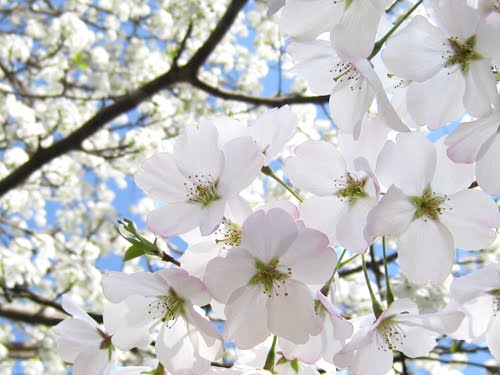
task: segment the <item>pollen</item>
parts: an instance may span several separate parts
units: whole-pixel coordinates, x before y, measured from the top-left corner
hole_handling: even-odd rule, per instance
[[[358,199],[363,198],[368,196],[364,189],[368,180],[367,177],[359,179],[348,171],[345,176],[343,176],[339,179],[334,180],[334,187],[336,191],[333,193],[343,201],[346,201],[350,204],[354,204]]]
[[[178,296],[172,288],[170,288],[167,296],[163,296],[148,305],[148,315],[152,318],[161,320],[162,322],[166,322],[169,327],[173,326],[177,320],[178,316],[184,313],[185,300]]]
[[[256,258],[255,263],[257,271],[255,275],[250,280],[249,285],[259,285],[262,289],[263,293],[270,297],[274,294],[276,297],[282,294],[288,297],[288,293],[286,289],[286,282],[292,275],[292,269],[289,267],[284,267],[279,265],[279,259],[273,259],[267,264],[265,264]]]
[[[482,59],[482,56],[474,50],[476,42],[476,37],[474,34],[472,37],[468,38],[465,42],[461,42],[458,38],[454,37],[449,38],[448,41],[449,46],[451,49],[447,51],[447,54],[442,57],[446,59],[445,67],[450,67],[455,65],[459,65],[463,73],[467,73],[470,61],[478,60]]]
[[[221,198],[218,194],[217,189],[218,182],[212,178],[210,174],[206,175],[201,174],[188,177],[189,182],[185,182],[184,185],[188,193],[186,194],[188,201],[206,207],[211,203],[220,199]]]
[[[215,233],[216,237],[215,242],[218,244],[222,244],[225,250],[227,246],[229,247],[233,247],[241,245],[242,233],[242,227],[228,219],[224,218],[219,229]]]
[[[412,219],[415,220],[424,217],[424,220],[429,219],[436,221],[439,219],[439,216],[446,208],[444,204],[447,199],[448,199],[446,195],[442,196],[437,194],[431,190],[430,185],[424,190],[424,194],[420,197],[416,196],[410,197],[410,202],[417,208]]]
[[[377,345],[377,349],[380,351],[394,350],[400,347],[406,337],[406,335],[400,326],[394,321],[390,317],[381,323],[377,328],[376,341]]]

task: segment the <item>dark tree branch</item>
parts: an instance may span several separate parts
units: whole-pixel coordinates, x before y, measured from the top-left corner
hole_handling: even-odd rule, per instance
[[[83,141],[94,134],[105,125],[119,116],[133,109],[145,100],[162,90],[176,83],[191,81],[196,76],[198,71],[225,35],[233,23],[239,12],[248,0],[232,0],[223,16],[213,31],[205,42],[192,57],[187,64],[181,67],[173,67],[166,73],[119,99],[114,103],[99,110],[96,115],[87,121],[79,128],[63,139],[46,148],[40,148],[32,155],[28,161],[13,171],[0,182],[0,197],[22,183],[38,170],[54,159],[68,152],[80,149]]]

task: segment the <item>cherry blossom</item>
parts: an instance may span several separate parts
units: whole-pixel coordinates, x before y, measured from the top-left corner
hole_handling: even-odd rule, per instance
[[[449,336],[458,339],[472,339],[477,342],[481,342],[485,339],[491,353],[497,361],[500,361],[500,264],[490,264],[478,270],[464,276],[455,279],[451,285],[451,292],[453,300],[449,310],[457,310],[465,313],[465,319],[457,330]]]
[[[299,229],[293,219],[283,209],[273,208],[266,213],[261,210],[254,213],[244,222],[241,242],[240,246],[230,249],[225,258],[216,258],[209,262],[204,281],[215,299],[226,304],[225,313],[227,318],[224,336],[227,340],[235,339],[236,346],[243,349],[248,349],[265,340],[271,333],[299,344],[306,342],[310,335],[318,335],[321,329],[321,323],[314,310],[314,301],[307,284],[322,284],[331,276],[336,262],[336,254],[328,245],[328,238],[319,231],[306,228]],[[252,325],[247,324],[251,319]]]
[[[134,181],[154,198],[168,204],[155,210],[148,215],[148,227],[153,232],[166,237],[184,233],[199,226],[202,235],[207,235],[216,230],[223,218],[226,206],[239,203],[238,193],[253,181],[263,164],[263,158],[258,148],[250,138],[242,137],[232,140],[219,149],[217,128],[207,121],[199,127],[189,127],[176,141],[174,154],[159,153],[144,162],[143,169],[136,173]]]
[[[67,362],[73,364],[72,373],[76,375],[102,375],[105,370],[108,375],[112,365],[113,348],[111,335],[93,319],[79,306],[75,302],[69,295],[65,294],[62,298],[62,305],[65,311],[74,317],[64,320],[53,328],[57,336],[57,349],[62,359]]]
[[[452,332],[459,326],[463,318],[463,314],[459,312],[447,312],[431,314],[419,314],[418,307],[412,300],[402,298],[395,301],[373,322],[372,318],[367,318],[367,323],[360,328],[349,342],[334,356],[334,362],[341,368],[349,368],[349,375],[362,375],[367,374],[384,375],[391,369],[393,361],[393,350],[399,351],[411,358],[427,356],[436,344],[435,336]]]
[[[424,3],[437,27],[432,24],[423,16],[415,16],[407,26],[388,40],[387,46],[382,53],[382,59],[392,73],[404,79],[414,81],[408,89],[407,98],[408,110],[419,125],[425,125],[433,129],[458,118],[464,113],[464,106],[471,115],[479,117],[490,114],[491,107],[500,104],[500,100],[496,86],[496,82],[491,70],[491,65],[500,63],[500,47],[497,42],[500,37],[500,31],[485,23],[479,11],[468,6],[465,0],[429,0]],[[432,92],[440,92],[440,101],[435,101]]]
[[[186,271],[179,269],[165,269],[153,273],[141,272],[129,275],[118,272],[111,272],[103,277],[102,285],[105,296],[113,303],[105,307],[104,319],[112,334],[112,344],[123,350],[147,346],[152,340],[150,332],[157,324],[161,324],[155,347],[158,359],[173,375],[182,374],[201,373],[209,368],[211,362],[222,355],[222,340],[213,326],[193,308],[193,304],[200,306],[208,304],[211,298],[200,280],[188,275]]]
[[[434,145],[419,133],[401,133],[396,139],[396,143],[388,141],[378,159],[376,173],[382,184],[390,187],[380,202],[368,215],[367,230],[372,236],[387,235],[397,237],[399,261],[402,271],[412,283],[423,284],[429,281],[434,285],[440,284],[450,272],[453,262],[456,247],[469,250],[479,250],[491,244],[496,237],[495,229],[500,223],[500,215],[497,207],[488,195],[478,190],[467,189],[473,175],[466,171],[471,166],[455,164],[447,158],[442,141],[437,152]]]
[[[484,191],[496,195],[500,194],[500,181],[498,177],[500,174],[500,165],[498,162],[500,154],[500,138],[499,134],[500,124],[500,107],[498,107],[488,116],[474,121],[462,123],[452,134],[448,136],[445,142],[448,147],[447,153],[450,158],[458,163],[471,163],[475,162],[476,177],[479,184]]]

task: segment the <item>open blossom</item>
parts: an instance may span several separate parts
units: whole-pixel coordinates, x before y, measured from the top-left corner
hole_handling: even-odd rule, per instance
[[[391,369],[393,361],[393,350],[399,351],[411,358],[427,356],[436,344],[435,337],[441,334],[446,334],[455,330],[460,324],[463,318],[463,314],[459,312],[447,312],[431,314],[419,314],[418,307],[412,300],[402,298],[395,301],[372,323],[363,326],[334,358],[335,364],[341,368],[349,368],[349,375],[384,375]]]
[[[223,218],[226,207],[241,204],[238,194],[256,178],[263,164],[263,157],[258,147],[250,137],[237,137],[219,147],[217,128],[211,123],[206,122],[198,127],[190,127],[177,139],[173,154],[158,153],[143,163],[143,169],[136,173],[135,180],[139,187],[147,192],[155,199],[167,204],[163,207],[158,208],[151,212],[147,220],[148,227],[152,232],[164,236],[172,236],[184,233],[199,226],[202,235],[207,235],[216,230]]]
[[[492,355],[500,362],[500,264],[490,264],[481,269],[464,276],[456,278],[451,285],[451,292],[453,300],[450,305],[450,309],[455,309],[465,314],[464,320],[458,329],[449,336],[461,340],[468,339],[477,342],[481,342],[485,340]]]
[[[112,341],[115,346],[123,350],[129,350],[135,347],[146,347],[152,340],[150,332],[156,324],[162,324],[156,341],[155,348],[158,359],[173,375],[198,374],[210,368],[210,363],[222,355],[223,347],[222,339],[210,322],[194,310],[193,304],[201,306],[208,304],[211,299],[201,281],[180,269],[165,269],[153,273],[141,272],[129,275],[119,272],[111,272],[103,277],[102,284],[105,297],[113,303],[105,307],[104,318],[109,330],[113,333]]]
[[[311,337],[305,344],[297,345],[285,339],[280,339],[279,344],[284,355],[288,360],[298,359],[303,362],[310,364],[315,364],[318,360],[323,359],[329,363],[333,363],[334,356],[344,345],[346,340],[352,336],[353,330],[353,325],[339,314],[341,313],[335,308],[330,300],[320,290],[316,294],[315,309],[317,314],[323,321],[323,327],[320,334]]]
[[[389,235],[397,238],[398,257],[402,272],[415,284],[424,284],[429,281],[432,285],[440,284],[451,271],[456,247],[467,250],[479,250],[491,244],[496,237],[496,229],[500,224],[500,215],[496,205],[487,194],[475,189],[467,189],[473,179],[469,165],[452,163],[447,157],[441,141],[437,148],[422,135],[417,133],[403,133],[398,135],[396,142],[387,142],[378,159],[376,171],[377,176],[382,184],[390,187],[380,202],[368,215],[367,231],[372,235]]]
[[[285,163],[285,171],[294,185],[301,189],[311,192],[317,196],[305,200],[300,209],[305,225],[322,230],[327,234],[333,242],[358,253],[362,253],[369,247],[372,238],[365,230],[368,212],[377,204],[378,196],[378,186],[369,167],[362,163],[362,159],[356,159],[361,163],[352,162],[349,166],[335,146],[323,141],[307,141],[294,149],[295,155],[288,158]]]
[[[112,362],[112,352],[113,348],[111,340],[111,335],[79,306],[75,303],[69,295],[62,295],[62,306],[67,313],[71,314],[73,318],[66,319],[53,328],[57,336],[57,346],[59,354],[64,361],[73,364],[72,371],[73,375],[102,375],[105,370],[109,373]]]
[[[447,152],[448,156],[457,163],[475,163],[476,178],[481,188],[490,194],[499,195],[500,193],[500,163],[497,161],[500,160],[500,107],[498,107],[488,116],[474,121],[461,123],[454,132],[446,138],[445,144],[448,146]]]
[[[392,73],[404,79],[413,81],[407,91],[407,108],[417,123],[435,129],[443,124],[459,118],[464,113],[464,106],[470,114],[479,117],[489,114],[491,107],[500,104],[495,78],[491,70],[491,66],[500,64],[500,29],[496,29],[485,22],[479,10],[469,7],[465,0],[430,0],[423,2],[437,27],[421,16],[415,16],[408,25],[388,40],[386,49],[382,52],[382,59]],[[439,92],[439,100],[435,100],[435,92]]]
[[[225,313],[227,319],[224,336],[228,340],[235,339],[236,345],[242,349],[248,349],[265,340],[271,333],[297,343],[305,343],[311,335],[317,335],[321,329],[321,322],[314,310],[314,302],[310,289],[306,284],[318,285],[323,283],[331,276],[336,262],[336,255],[333,249],[328,247],[328,238],[319,231],[306,228],[299,229],[293,218],[282,209],[274,208],[266,212],[260,210],[251,215],[243,224],[241,245],[230,249],[225,258],[216,258],[208,263],[204,282],[216,300],[226,304]]]

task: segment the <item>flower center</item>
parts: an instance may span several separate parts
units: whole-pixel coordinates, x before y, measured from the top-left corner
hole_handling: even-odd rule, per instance
[[[167,296],[163,296],[148,305],[148,314],[154,319],[159,319],[163,322],[167,322],[167,326],[171,320],[172,322],[171,328],[175,323],[179,315],[184,313],[185,300],[178,296],[172,288],[170,288]]]
[[[416,208],[413,218],[413,220],[419,219],[424,216],[434,221],[438,220],[440,215],[443,211],[445,209],[442,204],[448,199],[446,195],[442,196],[438,195],[431,190],[429,185],[424,191],[424,193],[421,197],[415,196],[410,197],[410,200]]]
[[[223,249],[226,249],[226,246],[232,247],[241,245],[242,232],[242,228],[237,224],[228,219],[224,218],[221,225],[217,231],[215,232],[216,236],[221,237],[215,239],[216,244],[223,244]]]
[[[340,62],[335,65],[333,69],[330,69],[330,72],[334,74],[334,81],[339,84],[345,82],[350,86],[351,92],[357,89],[361,91],[361,85],[363,81],[363,77],[351,63],[345,62]]]
[[[377,328],[376,341],[378,351],[382,350],[384,351],[397,349],[397,347],[401,345],[406,337],[406,335],[400,326],[393,320],[390,318],[383,321]]]
[[[194,203],[202,205],[204,207],[208,206],[211,203],[220,199],[220,197],[217,192],[217,187],[218,181],[214,181],[210,174],[206,175],[196,175],[188,177],[189,182],[185,182],[184,184],[186,188],[188,201]]]
[[[463,73],[467,73],[469,66],[469,62],[482,59],[482,56],[474,50],[476,42],[476,36],[474,35],[469,38],[463,43],[459,41],[457,37],[452,37],[448,39],[449,45],[452,48],[446,52],[450,55],[442,57],[447,59],[444,67],[450,67],[456,65],[460,65],[461,69]]]
[[[346,201],[350,204],[354,204],[359,198],[363,198],[369,195],[363,190],[369,178],[366,177],[359,179],[351,174],[349,171],[347,174],[339,179],[334,180],[334,186],[336,190],[334,194],[342,200],[342,201]]]
[[[493,297],[492,307],[494,315],[496,316],[500,311],[500,289],[496,289],[490,292],[490,293]]]
[[[279,269],[279,259],[273,259],[267,264],[265,264],[256,258],[255,263],[258,272],[250,279],[249,284],[252,285],[257,285],[261,286],[263,293],[268,295],[269,298],[274,293],[277,297],[282,290],[285,296],[289,296],[286,290],[286,280],[290,278],[292,274],[292,271],[290,267],[286,268],[286,272],[281,272]]]

